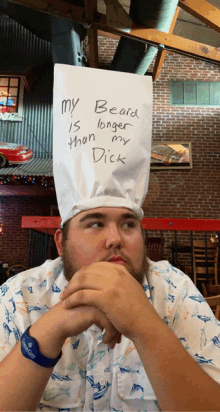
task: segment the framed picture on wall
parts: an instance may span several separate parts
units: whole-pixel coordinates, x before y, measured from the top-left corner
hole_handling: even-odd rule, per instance
[[[150,169],[192,169],[192,159],[191,142],[162,142],[160,143],[152,143],[151,152],[151,164]]]

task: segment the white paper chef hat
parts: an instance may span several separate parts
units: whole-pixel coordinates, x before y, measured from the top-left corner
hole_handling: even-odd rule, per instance
[[[68,220],[83,211],[100,207],[124,207],[136,213],[140,220],[145,216],[141,207],[148,189],[151,149],[152,117],[152,81],[151,77],[127,73],[60,64],[56,64],[54,74],[53,119],[53,167],[55,186],[59,210],[62,219],[61,226]]]

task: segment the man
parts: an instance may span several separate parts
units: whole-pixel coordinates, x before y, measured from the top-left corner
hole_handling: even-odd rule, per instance
[[[60,65],[56,65],[54,91],[54,174],[58,203],[62,220],[60,229],[54,235],[60,257],[53,261],[46,261],[42,266],[28,270],[10,279],[1,287],[0,318],[0,410],[103,411],[209,411],[220,410],[220,396],[219,323],[202,296],[188,277],[165,261],[154,263],[147,259],[141,225],[143,214],[141,207],[147,191],[150,159],[150,125],[152,93],[151,79],[124,73],[111,73],[99,70]],[[100,133],[100,111],[106,115],[107,102],[111,103],[105,125],[109,117],[117,124],[125,144],[120,157],[122,161],[114,162],[120,142],[112,155],[112,144],[116,142],[111,130]],[[72,128],[83,124],[84,130],[76,135],[75,142],[81,142],[81,146],[73,146]],[[94,148],[111,155],[101,163],[93,156]],[[127,122],[126,139],[123,135],[125,123],[120,120],[120,116],[128,116],[132,116]],[[88,131],[94,131],[95,143],[91,146],[85,136],[89,135]],[[136,108],[125,110],[112,105],[117,97],[120,101],[120,107]]]
[[[202,297],[189,278],[166,262],[148,263],[140,223],[135,214],[130,209],[105,207],[83,212],[71,219],[63,229],[56,232],[55,237],[58,251],[63,261],[64,273],[62,274],[60,258],[46,263],[39,268],[29,270],[9,280],[1,289],[2,299],[0,309],[2,331],[0,348],[1,358],[5,352],[10,352],[0,364],[0,410],[98,410],[121,410],[125,411],[140,410],[184,410],[203,411],[220,410],[219,383],[220,378],[219,355],[219,342],[216,335],[219,331],[219,323]],[[55,368],[40,366],[23,356],[20,349],[21,342],[16,343],[16,330],[26,329],[27,324],[31,324],[28,334],[37,340],[41,354],[50,359],[57,359],[62,349],[63,354]],[[106,328],[103,341],[101,331]],[[105,342],[111,342],[109,350]],[[62,290],[65,295],[60,299]],[[113,261],[117,257],[124,259]],[[204,338],[201,343],[202,330]],[[45,310],[46,304],[50,310]]]

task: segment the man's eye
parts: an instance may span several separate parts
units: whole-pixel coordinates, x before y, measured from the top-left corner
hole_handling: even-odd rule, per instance
[[[94,225],[98,225],[98,227],[101,227],[103,224],[100,222],[93,222],[95,223],[91,223],[87,226],[90,228],[96,226]]]
[[[128,225],[129,228],[131,228],[135,227],[135,222],[131,221],[129,222],[125,222],[125,225]]]

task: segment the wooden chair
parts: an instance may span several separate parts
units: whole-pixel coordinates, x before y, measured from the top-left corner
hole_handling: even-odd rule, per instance
[[[202,293],[205,298],[208,297],[219,295],[220,295],[220,285],[214,285],[206,284],[202,282],[201,287],[202,285]]]
[[[218,296],[205,297],[206,302],[207,302],[213,311],[213,312],[218,320],[220,320],[220,295],[216,295]]]
[[[161,237],[147,237],[146,242],[148,254],[149,259],[153,261],[160,261],[161,259],[161,247],[164,242],[164,239],[161,239]]]
[[[218,254],[219,252],[218,243],[214,242],[207,242],[207,251],[206,253],[205,242],[203,241],[193,241],[193,280],[196,286],[198,281],[202,281],[208,284],[212,284],[213,282],[216,286],[218,283]],[[206,257],[207,259],[207,268],[206,265]]]

